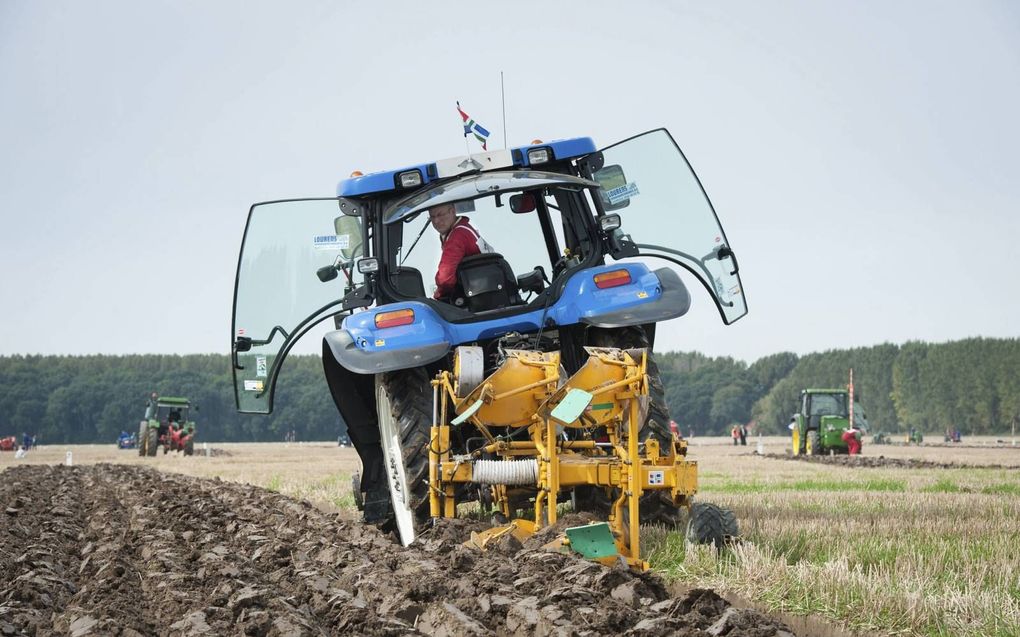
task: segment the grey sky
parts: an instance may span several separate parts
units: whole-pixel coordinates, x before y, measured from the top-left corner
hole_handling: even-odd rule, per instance
[[[499,70],[506,74],[509,143],[588,135],[601,146],[653,127],[667,126],[686,153],[711,197],[740,261],[750,314],[726,328],[700,286],[690,315],[661,327],[659,348],[692,349],[749,360],[784,349],[800,353],[876,343],[1020,335],[1020,11],[1010,2],[486,3],[44,2],[4,0],[0,13],[0,353],[228,352],[232,285],[247,206],[266,199],[333,195],[336,181],[356,169],[369,172],[463,153],[456,99],[502,143]]]

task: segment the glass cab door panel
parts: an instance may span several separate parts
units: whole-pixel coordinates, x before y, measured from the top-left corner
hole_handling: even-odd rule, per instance
[[[746,314],[747,309],[736,260],[713,208],[700,182],[676,143],[665,129],[657,129],[618,143],[603,150],[603,166],[593,175],[601,187],[597,192],[604,211],[621,216],[622,226],[617,232],[629,235],[643,257],[656,257],[682,266],[695,275],[711,294],[725,323],[729,325]]]
[[[341,216],[337,199],[306,199],[256,204],[251,208],[240,254],[235,285],[231,340],[235,394],[238,410],[247,413],[270,413],[277,373],[284,357],[299,337],[316,324],[341,311],[341,300],[349,283],[348,276],[356,277],[353,261],[362,256],[362,237],[359,218]]]

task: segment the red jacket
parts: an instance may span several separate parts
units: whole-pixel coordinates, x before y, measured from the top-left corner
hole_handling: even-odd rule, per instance
[[[478,232],[471,226],[467,217],[460,216],[448,234],[440,237],[442,246],[442,253],[435,279],[436,287],[434,298],[443,298],[450,297],[454,292],[457,281],[457,269],[463,258],[482,253],[478,243],[483,241]]]

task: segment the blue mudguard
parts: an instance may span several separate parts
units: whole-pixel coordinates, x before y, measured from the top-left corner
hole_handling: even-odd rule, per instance
[[[572,325],[580,323],[598,327],[616,327],[657,322],[679,317],[687,312],[690,306],[690,296],[684,284],[673,270],[666,268],[650,271],[645,264],[634,262],[586,269],[573,275],[567,282],[556,303],[547,308],[533,309],[511,316],[460,323],[449,323],[426,303],[415,301],[395,303],[348,316],[339,330],[327,333],[325,339],[338,362],[350,371],[361,374],[379,373],[424,365],[442,358],[455,346],[495,338],[511,332],[530,333],[537,331],[544,318],[547,327]],[[405,309],[414,310],[413,322],[393,327],[376,328],[376,315]],[[626,269],[630,275],[630,283],[601,289],[595,283],[595,276]]]

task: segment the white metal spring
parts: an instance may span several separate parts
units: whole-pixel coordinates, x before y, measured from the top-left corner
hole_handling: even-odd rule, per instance
[[[538,465],[535,459],[525,460],[477,460],[472,465],[472,480],[477,483],[488,484],[529,485],[537,484],[538,478]]]

